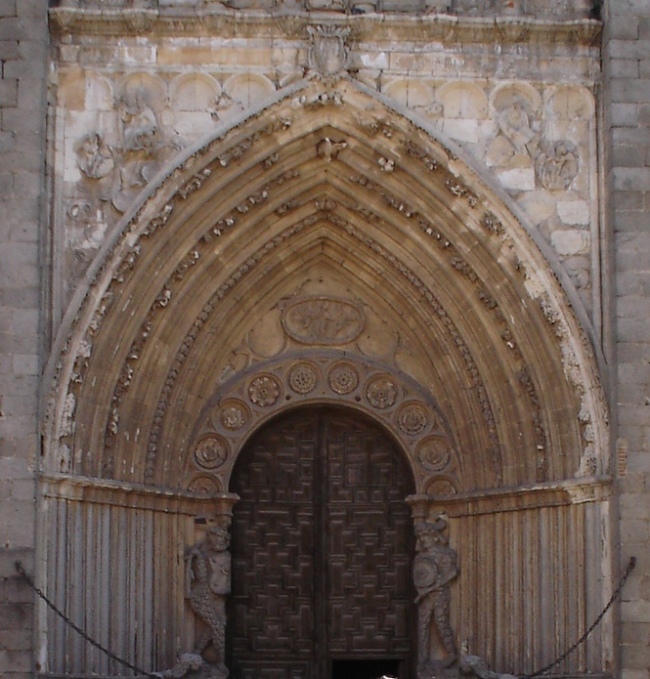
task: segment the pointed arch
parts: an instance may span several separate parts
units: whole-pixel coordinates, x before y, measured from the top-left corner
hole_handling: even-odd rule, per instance
[[[48,410],[46,469],[175,488],[199,413],[228,377],[262,360],[248,339],[266,322],[282,352],[301,352],[302,343],[284,335],[280,317],[287,300],[326,294],[355,301],[368,319],[363,338],[338,344],[340,351],[354,351],[409,375],[437,400],[472,475],[462,483],[467,489],[494,488],[602,474],[607,471],[607,426],[597,359],[583,321],[550,255],[502,193],[446,143],[385,99],[355,82],[301,82],[189,154],[152,187],[128,216],[91,274],[76,316],[64,326]],[[387,341],[392,352],[381,355]]]

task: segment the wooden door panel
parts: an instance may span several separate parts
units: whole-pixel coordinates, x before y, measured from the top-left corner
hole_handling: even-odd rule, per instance
[[[412,552],[410,514],[404,499],[412,490],[408,472],[399,452],[379,429],[353,416],[327,411],[299,412],[263,429],[244,452],[233,477],[233,491],[241,496],[233,515],[233,592],[231,596],[229,628],[230,666],[234,679],[258,677],[265,679],[327,679],[332,658],[406,658],[410,654],[414,597],[410,580]]]

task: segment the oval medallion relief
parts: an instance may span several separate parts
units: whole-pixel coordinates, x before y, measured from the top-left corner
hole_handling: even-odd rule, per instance
[[[285,331],[292,339],[303,344],[335,346],[348,343],[358,338],[364,328],[365,318],[362,309],[351,301],[322,296],[303,299],[291,302],[286,306],[282,318],[282,324]]]

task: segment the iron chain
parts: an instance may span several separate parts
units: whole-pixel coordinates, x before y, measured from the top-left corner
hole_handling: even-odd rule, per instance
[[[66,624],[70,627],[85,640],[103,653],[109,658],[135,672],[139,675],[143,675],[155,679],[160,679],[161,675],[148,672],[124,660],[103,646],[87,634],[84,630],[79,627],[67,616],[51,601],[47,597],[35,584],[32,578],[26,572],[20,561],[16,561],[15,566],[16,570],[21,577],[26,581],[35,592],[46,604],[56,614],[63,619]]]

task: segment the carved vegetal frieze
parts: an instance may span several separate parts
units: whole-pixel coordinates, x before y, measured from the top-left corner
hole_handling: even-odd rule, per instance
[[[194,491],[200,486],[214,491],[227,488],[229,476],[242,445],[259,425],[286,408],[301,404],[331,402],[348,405],[384,423],[402,443],[411,460],[420,490],[438,489],[440,495],[456,494],[460,488],[458,456],[450,434],[444,425],[445,419],[422,389],[408,378],[396,372],[383,371],[363,358],[330,351],[315,351],[311,349],[301,358],[282,357],[240,373],[219,389],[210,406],[202,415],[188,451],[185,484]]]

